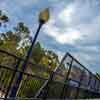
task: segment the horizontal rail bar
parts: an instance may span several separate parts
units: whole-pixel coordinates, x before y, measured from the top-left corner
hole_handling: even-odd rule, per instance
[[[79,65],[80,63],[80,67],[81,66],[90,73],[97,79],[100,80],[99,78],[90,71],[83,65],[77,60],[69,53],[67,53],[65,54],[71,57],[71,58],[75,60]],[[14,57],[22,61],[26,60],[22,58],[17,56],[18,55],[15,55],[2,49],[0,49],[0,52],[5,53]],[[42,65],[33,64],[35,63],[28,61],[30,62],[28,63],[41,68],[42,66],[42,69],[47,71],[50,72],[52,71],[50,71],[51,69],[47,67],[43,67]]]
[[[83,65],[77,60],[69,53],[67,53],[73,60],[74,58],[74,62],[75,61],[86,70],[91,74],[97,79],[100,80],[95,74],[90,71]]]
[[[34,77],[35,79],[35,77],[42,80],[47,80],[47,78],[44,78],[40,76],[27,73],[17,69],[18,70],[11,68],[9,68],[5,66],[0,65],[1,67],[6,69],[18,72],[20,72],[28,76]]]

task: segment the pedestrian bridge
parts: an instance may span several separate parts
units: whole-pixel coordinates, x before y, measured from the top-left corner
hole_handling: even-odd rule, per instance
[[[40,65],[34,64],[31,62],[29,62],[25,71],[24,73],[21,69],[21,66],[24,60],[24,59],[21,58],[15,55],[3,50],[0,50],[0,58],[3,58],[1,59],[0,60],[0,97],[5,100],[9,100],[18,99],[26,100],[39,99],[39,98],[42,99],[73,99],[96,98],[100,98],[100,80],[91,72],[78,61],[72,56],[68,53],[66,53],[66,54],[61,61],[61,63],[55,68],[57,69],[51,70],[50,68]],[[23,73],[23,77],[19,88],[17,92],[16,98],[10,97],[9,98],[10,91],[12,87],[19,72]]]

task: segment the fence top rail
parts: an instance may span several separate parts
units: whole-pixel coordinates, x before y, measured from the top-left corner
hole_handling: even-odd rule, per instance
[[[24,61],[25,59],[18,56],[9,52],[2,49],[0,49],[0,52],[11,56],[21,61]],[[34,66],[38,66],[36,67],[41,68],[44,70],[48,71],[49,72],[54,71],[52,70],[46,66],[44,67],[43,65],[32,63],[34,62],[30,61],[27,63],[30,64]]]
[[[67,51],[66,56],[66,57],[69,56],[81,66],[86,70],[98,80],[100,81],[100,79],[94,74],[90,71],[77,60],[69,53]],[[5,49],[0,49],[0,52],[4,53],[13,57],[21,61],[24,61],[25,59],[18,56],[9,52],[4,50]],[[31,64],[40,68],[42,68],[47,71],[50,72],[54,71],[50,69],[50,68],[42,66],[43,65],[36,64],[30,61],[29,60],[29,64]],[[60,73],[55,72],[58,74]]]
[[[69,53],[67,53],[68,55],[69,56],[81,66],[92,75],[98,80],[100,81],[100,80],[94,73],[89,70],[76,59]]]
[[[8,70],[19,72],[23,73],[25,75],[30,76],[35,78],[35,77],[42,80],[47,80],[49,78],[44,78],[40,76],[28,73],[17,69],[17,70],[12,68],[8,68],[7,66],[0,65],[0,67],[1,67]]]
[[[5,49],[0,49],[0,52],[11,56],[17,59],[23,60],[21,59],[23,58],[21,58],[16,55],[4,50]]]

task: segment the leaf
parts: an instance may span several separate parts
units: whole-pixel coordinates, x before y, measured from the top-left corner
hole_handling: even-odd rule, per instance
[[[9,20],[8,16],[4,15],[2,15],[1,17],[0,15],[0,20],[4,22],[5,23],[9,21]]]

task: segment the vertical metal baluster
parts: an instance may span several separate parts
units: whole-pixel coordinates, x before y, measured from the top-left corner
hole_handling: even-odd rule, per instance
[[[12,75],[11,80],[8,87],[7,92],[5,96],[5,99],[3,100],[7,100],[8,95],[10,91],[10,89],[13,83],[13,81],[16,75],[17,69],[21,61],[18,59],[17,62],[17,66],[16,64],[15,69]]]
[[[88,83],[88,87],[89,86],[91,82],[91,77],[92,79],[91,75],[92,76],[90,72],[90,74]]]
[[[77,89],[77,93],[76,94],[75,99],[78,99],[80,89],[81,83],[83,79],[84,71],[86,70],[83,70],[81,75],[79,84]]]
[[[89,74],[89,78],[88,85],[87,85],[89,88],[88,87],[87,91],[84,97],[85,98],[86,98],[90,97],[91,95],[89,93],[90,88],[89,85],[91,84],[91,80],[92,76],[91,78],[91,73]],[[88,97],[87,96],[88,93]]]
[[[94,93],[95,93],[95,92],[96,80],[95,81],[93,87],[94,85]],[[95,98],[95,94],[93,96],[93,98]]]
[[[2,67],[0,65],[0,78],[1,80],[2,72]],[[0,93],[2,89],[1,88],[1,82],[0,85]],[[1,98],[2,94],[2,92],[0,96]]]
[[[65,80],[64,84],[65,83],[63,87],[63,88],[60,98],[66,99],[65,98],[65,92],[67,91],[67,87],[66,84],[68,81],[69,76],[71,71],[73,60],[73,58],[72,58],[69,68],[68,72],[66,76]],[[67,83],[67,85],[68,85],[68,84]]]
[[[100,81],[99,79],[98,91],[99,95],[100,93]]]
[[[44,94],[43,99],[45,100],[46,99],[49,92],[50,87],[50,83],[52,83],[53,77],[55,73],[56,72],[51,72],[50,77],[48,80],[48,82],[45,88],[44,89]]]
[[[99,90],[100,84],[99,86],[100,82],[98,79],[99,83],[98,81],[97,91],[99,92]]]

